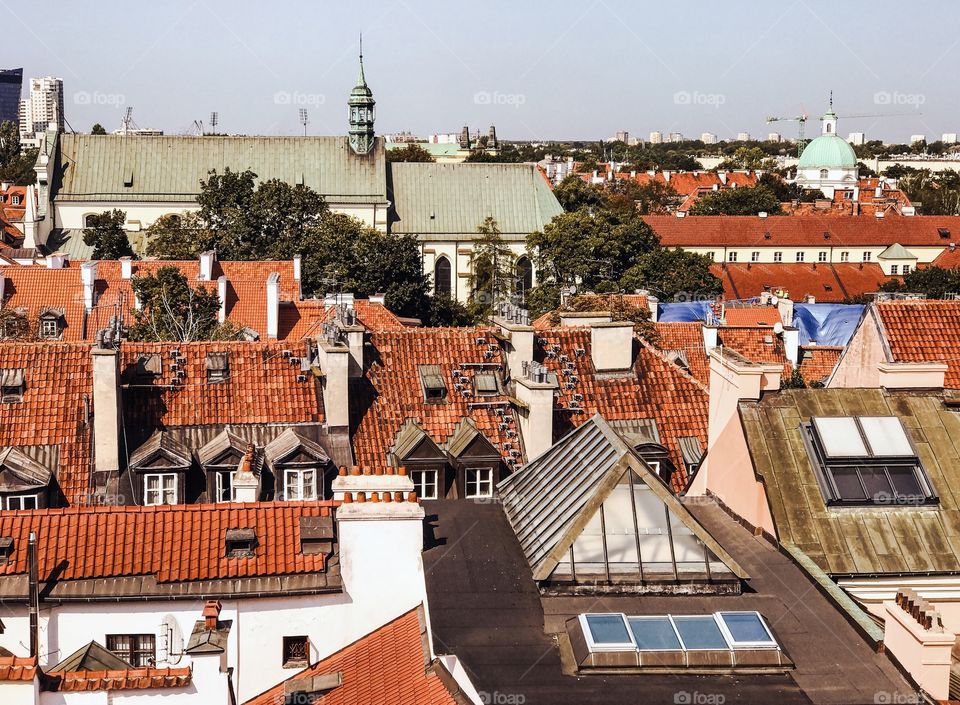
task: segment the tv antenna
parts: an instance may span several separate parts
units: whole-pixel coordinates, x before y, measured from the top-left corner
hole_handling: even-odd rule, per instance
[[[210,114],[209,126],[210,124],[211,133],[216,133],[216,128],[218,124],[218,120],[219,116],[218,112],[214,111]]]
[[[306,136],[307,132],[307,125],[309,124],[308,113],[306,108],[299,108],[299,115],[300,123],[302,124],[304,136]]]

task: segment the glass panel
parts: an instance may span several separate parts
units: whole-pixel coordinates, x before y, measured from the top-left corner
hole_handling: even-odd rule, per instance
[[[299,471],[292,471],[288,470],[285,474],[285,480],[286,500],[298,500],[302,498],[301,477]]]
[[[860,417],[859,420],[874,456],[914,456],[914,452],[899,418],[895,417]]]
[[[855,420],[851,417],[814,417],[813,422],[827,457],[861,457],[869,455],[859,433]]]
[[[316,477],[316,470],[303,470],[303,483],[302,498],[308,500],[314,500],[317,498]]]
[[[727,612],[719,614],[721,619],[735,642],[770,643],[774,641],[758,614],[754,613],[734,613]]]
[[[898,498],[919,502],[925,499],[925,494],[917,478],[915,467],[911,466],[892,466],[887,468]]]
[[[859,469],[861,477],[866,488],[867,499],[878,504],[888,504],[894,499],[892,489],[887,479],[883,466],[861,466]]]
[[[838,491],[840,499],[848,501],[864,501],[866,497],[855,468],[849,467],[833,468],[831,472]]]
[[[675,624],[686,649],[691,650],[720,649],[729,649],[728,645],[714,618],[710,616],[700,616],[696,617],[673,617]]]
[[[586,619],[590,630],[591,636],[595,644],[615,644],[630,643],[630,636],[623,617],[618,615],[588,615]]]
[[[638,568],[637,563],[636,538],[634,527],[634,520],[629,485],[623,484],[615,487],[604,502],[604,516],[607,535],[608,555],[612,570],[637,572]],[[618,566],[613,564],[628,564]]]
[[[629,617],[628,622],[638,647],[641,651],[646,650],[678,650],[682,648],[671,623],[668,617],[655,617],[647,618]]]

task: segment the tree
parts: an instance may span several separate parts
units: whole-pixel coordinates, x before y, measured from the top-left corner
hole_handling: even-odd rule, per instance
[[[91,135],[106,135],[107,133],[106,129],[99,123],[95,123],[91,129]]]
[[[87,216],[87,226],[83,231],[83,240],[86,245],[94,247],[91,258],[98,260],[114,260],[126,256],[135,256],[126,233],[123,227],[126,221],[126,213],[118,208],[95,215]]]
[[[765,212],[771,215],[778,215],[782,214],[780,202],[776,195],[769,187],[759,185],[751,188],[732,188],[709,193],[699,198],[690,209],[690,215],[756,215],[761,212]]]
[[[676,191],[668,184],[657,180],[651,180],[641,184],[632,179],[615,179],[608,188],[609,193],[608,202],[612,208],[635,212],[641,215],[654,215],[667,214],[672,206],[676,205],[680,198]]]
[[[417,143],[407,143],[405,147],[398,149],[390,149],[386,150],[386,156],[387,162],[416,162],[420,163],[435,162],[434,157],[425,149]]]
[[[35,183],[36,175],[34,168],[38,154],[37,149],[22,150],[17,125],[10,121],[4,121],[0,126],[0,181],[8,181],[18,185],[30,185]]]
[[[514,289],[514,258],[512,252],[503,239],[498,224],[494,218],[488,216],[477,229],[478,236],[474,239],[470,257],[470,271],[469,284],[471,292],[471,300],[467,307],[476,319],[482,319],[490,313],[497,302],[509,301]]]
[[[235,338],[237,331],[231,324],[218,322],[220,303],[216,291],[202,286],[193,289],[179,268],[172,266],[159,267],[156,273],[132,279],[132,286],[141,307],[134,311],[134,324],[128,329],[128,338],[133,341],[167,341],[186,342],[208,340],[225,340]]]
[[[757,186],[762,186],[767,188],[774,193],[778,201],[782,203],[797,200],[804,202],[812,202],[824,196],[819,189],[804,190],[796,184],[789,184],[785,182],[781,176],[773,172],[764,172],[757,181]]]
[[[563,305],[559,305],[550,310],[550,322],[552,326],[560,325],[561,314],[565,312],[595,312],[599,311],[610,312],[614,321],[631,321],[634,325],[634,331],[642,337],[652,342],[657,339],[656,326],[652,323],[649,308],[628,303],[622,295],[614,294],[604,295],[586,294],[570,297]]]
[[[147,256],[163,259],[182,260],[196,259],[201,253],[214,248],[215,244],[214,234],[203,227],[198,214],[194,212],[186,212],[182,214],[168,214],[157,219],[145,232],[147,244],[146,251]]]
[[[771,168],[774,164],[762,148],[754,146],[752,147],[742,146],[737,148],[733,155],[722,162],[718,165],[717,169],[745,169],[749,170],[766,169]]]
[[[577,175],[568,175],[554,188],[554,194],[565,211],[570,212],[586,207],[598,207],[607,205],[607,196],[601,187],[587,183]]]
[[[955,293],[960,292],[960,268],[945,268],[937,266],[929,266],[921,269],[915,269],[901,279],[893,279],[881,285],[879,290],[887,292],[904,292],[925,294],[929,299],[944,299],[947,293]]]
[[[647,289],[663,300],[692,301],[715,297],[723,293],[723,282],[709,271],[712,260],[708,257],[679,249],[657,248],[642,255],[632,267],[626,271],[621,280],[621,287],[627,291]]]

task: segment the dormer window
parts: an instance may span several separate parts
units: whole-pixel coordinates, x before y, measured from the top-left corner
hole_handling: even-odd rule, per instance
[[[46,310],[40,314],[38,335],[42,339],[58,339],[61,335],[62,330],[64,313],[63,309],[51,309]]]
[[[939,500],[900,420],[896,417],[815,417],[803,427],[810,456],[817,470],[817,477],[827,506],[902,506],[936,504]]]
[[[25,386],[23,369],[0,369],[0,402],[6,404],[19,403],[23,401],[23,395]]]
[[[157,353],[147,353],[139,356],[134,365],[133,372],[136,381],[150,383],[163,374],[163,367],[162,356]]]
[[[9,562],[13,554],[14,546],[14,539],[10,536],[2,536],[0,539],[0,565]]]
[[[226,381],[229,377],[229,353],[225,352],[219,352],[215,353],[207,353],[205,361],[206,375],[208,383],[220,383]]]
[[[149,506],[160,505],[173,505],[178,503],[178,475],[174,473],[152,473],[144,475],[144,504]]]
[[[443,379],[441,366],[437,365],[421,365],[419,371],[424,398],[427,403],[444,403],[447,395],[447,388]]]
[[[227,558],[247,558],[254,557],[257,544],[257,540],[256,531],[251,528],[246,529],[227,529],[225,539],[225,554]]]

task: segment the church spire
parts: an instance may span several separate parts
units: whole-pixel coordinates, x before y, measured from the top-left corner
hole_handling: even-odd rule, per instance
[[[375,117],[375,103],[372,92],[366,82],[363,64],[362,33],[360,37],[359,62],[359,73],[356,86],[352,89],[348,103],[349,107],[349,139],[351,147],[355,153],[362,155],[368,154],[373,148],[375,141],[374,123]]]

